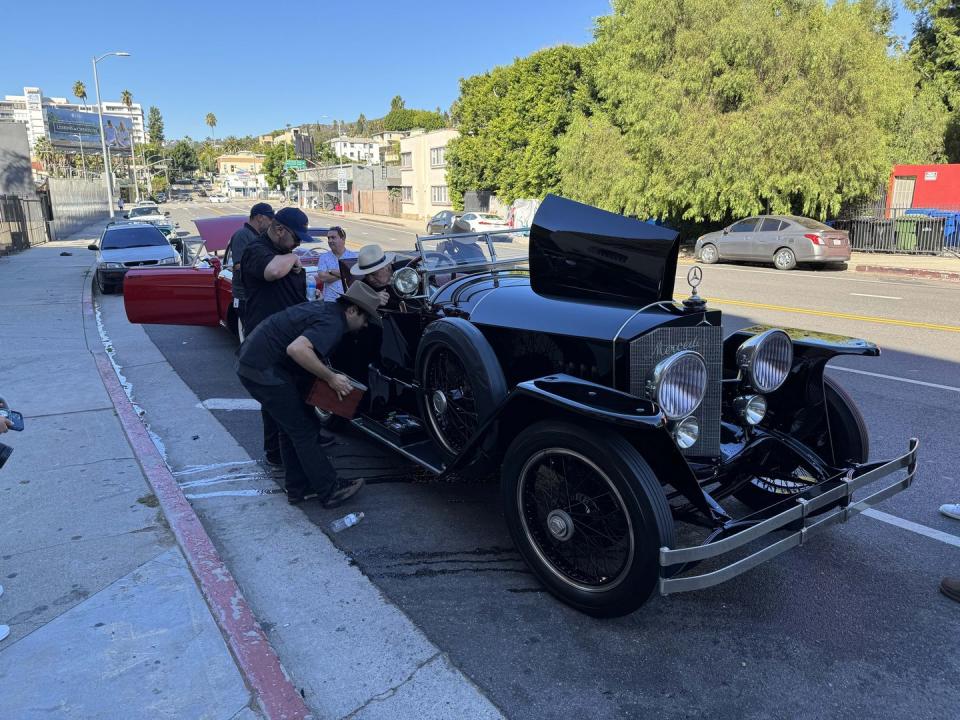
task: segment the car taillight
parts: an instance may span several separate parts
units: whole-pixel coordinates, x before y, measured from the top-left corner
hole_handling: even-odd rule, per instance
[[[825,242],[821,236],[817,234],[813,233],[805,234],[804,233],[804,237],[812,241],[816,245],[825,245]]]

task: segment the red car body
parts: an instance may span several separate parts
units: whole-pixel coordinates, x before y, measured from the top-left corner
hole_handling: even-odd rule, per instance
[[[124,278],[124,301],[127,318],[132,323],[214,326],[222,325],[240,336],[241,331],[233,305],[232,281],[233,277],[233,260],[228,252],[223,259],[214,256],[200,257],[191,267],[174,267],[129,271]],[[243,214],[195,220],[203,243],[209,253],[225,250],[232,234],[242,227],[247,218]],[[314,250],[301,251],[302,265],[308,273],[315,273],[320,254]],[[325,237],[326,229],[311,228],[310,233]]]

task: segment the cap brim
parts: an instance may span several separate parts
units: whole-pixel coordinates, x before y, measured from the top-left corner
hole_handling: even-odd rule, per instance
[[[314,238],[306,231],[299,231],[289,228],[295,234],[301,243],[310,243],[315,242]]]

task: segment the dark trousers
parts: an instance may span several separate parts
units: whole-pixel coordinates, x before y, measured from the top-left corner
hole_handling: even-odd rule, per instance
[[[278,464],[282,463],[280,444],[280,430],[277,424],[267,411],[261,410],[263,430],[263,448],[266,458],[269,462]],[[238,317],[243,322],[245,335],[249,336],[256,327],[249,324],[252,319],[247,317],[246,300],[241,298],[234,298],[234,308]]]
[[[323,499],[333,490],[337,477],[336,472],[319,442],[319,429],[313,409],[306,404],[300,390],[292,380],[282,385],[262,385],[240,376],[240,380],[251,396],[261,403],[264,420],[269,417],[279,429],[279,440],[280,454],[285,467],[285,487],[290,496],[301,496],[313,490]]]

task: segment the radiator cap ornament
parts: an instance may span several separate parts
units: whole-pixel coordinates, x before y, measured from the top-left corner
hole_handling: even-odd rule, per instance
[[[691,289],[691,295],[687,299],[683,300],[683,306],[687,312],[703,312],[706,308],[706,302],[698,293],[698,287],[702,281],[702,269],[697,264],[688,270],[687,281]]]

